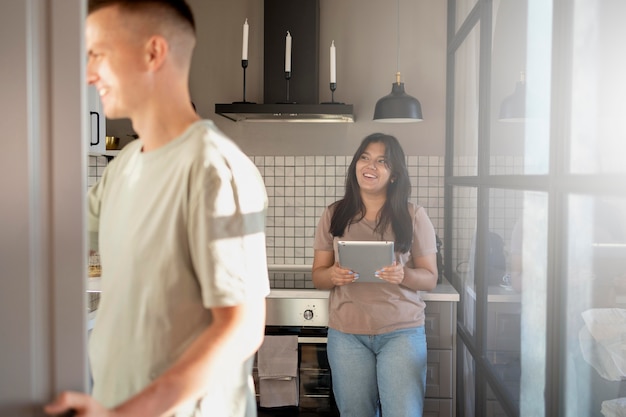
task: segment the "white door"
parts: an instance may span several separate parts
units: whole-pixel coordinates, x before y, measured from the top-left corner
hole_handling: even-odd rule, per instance
[[[86,5],[85,0],[66,0],[59,2],[32,0],[3,0],[0,4],[0,115],[3,136],[0,157],[0,380],[0,416],[20,417],[40,415],[42,405],[63,389],[83,390],[87,387],[85,274],[86,270],[86,247],[84,235],[84,214],[86,186],[86,147],[84,138],[88,135],[86,111],[85,64],[83,28]]]

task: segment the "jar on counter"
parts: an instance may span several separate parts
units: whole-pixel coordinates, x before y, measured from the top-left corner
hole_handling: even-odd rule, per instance
[[[89,255],[88,266],[88,275],[90,278],[101,277],[101,269],[99,252],[95,251],[90,251]]]

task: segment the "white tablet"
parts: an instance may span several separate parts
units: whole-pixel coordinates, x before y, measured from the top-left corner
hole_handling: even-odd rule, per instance
[[[355,283],[377,283],[384,282],[379,278],[375,277],[375,271],[389,265],[393,264],[395,258],[394,253],[394,241],[338,241],[338,249],[339,263],[343,268],[347,268],[359,274],[359,278]]]

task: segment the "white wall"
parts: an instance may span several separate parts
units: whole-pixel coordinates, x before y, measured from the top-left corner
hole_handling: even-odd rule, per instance
[[[445,0],[400,0],[400,44],[399,67],[407,92],[421,101],[424,122],[403,125],[372,122],[375,101],[390,93],[397,68],[397,0],[320,0],[319,101],[330,101],[329,78],[329,46],[333,39],[337,47],[337,88],[334,100],[353,105],[357,121],[352,124],[235,123],[214,113],[215,103],[229,103],[242,100],[243,78],[241,63],[242,24],[247,17],[250,27],[246,99],[258,103],[263,103],[263,0],[189,0],[196,17],[198,41],[192,66],[190,85],[192,98],[200,115],[213,120],[250,155],[351,155],[363,137],[377,131],[393,134],[399,139],[408,155],[425,156],[444,156],[445,134],[446,4]],[[132,130],[130,123],[126,121],[107,121],[108,134],[121,137],[123,146]]]
[[[250,155],[347,155],[353,153],[361,139],[372,132],[381,131],[396,135],[409,155],[444,155],[445,126],[446,0],[400,0],[400,68],[407,93],[421,100],[424,122],[405,125],[384,124],[371,121],[376,100],[389,93],[395,79],[397,47],[397,0],[391,0],[320,0],[320,101],[329,101],[329,45],[334,39],[337,49],[337,88],[334,100],[354,105],[356,120],[354,124],[235,123],[214,113],[214,103],[228,103],[242,99],[241,39],[243,22],[247,17],[250,25],[250,40],[246,100],[263,103],[263,0],[190,0],[197,20],[198,42],[194,58],[190,83],[192,98],[202,116],[212,119]]]

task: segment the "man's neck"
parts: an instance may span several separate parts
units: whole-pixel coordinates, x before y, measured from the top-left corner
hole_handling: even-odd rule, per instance
[[[201,118],[195,113],[191,112],[182,112],[179,114],[166,116],[162,118],[155,117],[133,120],[133,127],[142,142],[144,152],[148,152],[164,146],[184,133],[189,126]]]

